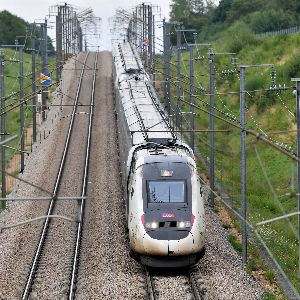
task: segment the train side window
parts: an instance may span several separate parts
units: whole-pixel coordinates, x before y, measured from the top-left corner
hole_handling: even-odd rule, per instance
[[[131,172],[133,172],[134,174],[136,166],[136,161],[135,157],[132,158],[131,167]]]

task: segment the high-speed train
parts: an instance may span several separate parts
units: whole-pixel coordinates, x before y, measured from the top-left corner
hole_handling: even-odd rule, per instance
[[[122,178],[125,192],[126,212],[126,220],[129,233],[129,241],[131,249],[144,265],[154,267],[181,267],[193,265],[205,254],[205,221],[204,202],[202,196],[202,189],[197,171],[193,152],[189,146],[183,143],[179,143],[169,124],[168,119],[141,61],[136,49],[125,39],[114,46],[113,55],[114,81],[116,97],[116,107],[118,122],[119,141]]]

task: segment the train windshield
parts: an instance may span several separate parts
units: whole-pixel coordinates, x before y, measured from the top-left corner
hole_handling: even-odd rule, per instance
[[[162,180],[164,181],[148,181],[148,199],[149,203],[184,203],[186,198],[185,195],[185,181],[168,181]]]

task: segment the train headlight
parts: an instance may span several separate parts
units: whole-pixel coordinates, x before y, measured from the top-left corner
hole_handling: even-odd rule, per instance
[[[173,171],[169,170],[161,170],[161,177],[172,177],[173,175]]]
[[[186,228],[191,227],[191,222],[190,221],[186,221],[185,224],[185,226]]]
[[[144,226],[146,227],[144,228],[151,229],[157,229],[158,227],[158,223],[156,222],[146,222]]]
[[[158,223],[156,222],[152,222],[151,225],[152,230],[153,229],[157,229],[158,227]]]
[[[185,222],[182,221],[177,223],[177,227],[181,228],[185,228]]]
[[[189,221],[179,221],[181,222],[177,222],[177,227],[182,229],[185,228],[190,228],[191,226],[191,222]]]

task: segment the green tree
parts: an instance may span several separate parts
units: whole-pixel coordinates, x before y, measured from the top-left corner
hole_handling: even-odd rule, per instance
[[[22,19],[18,17],[13,15],[9,12],[5,10],[1,12],[0,13],[0,44],[14,44],[15,42],[16,36],[25,35],[26,31],[26,25],[27,23]]]
[[[205,12],[205,5],[203,1],[201,0],[190,0],[189,3],[189,9],[191,13],[198,14],[202,14],[202,16]]]
[[[227,15],[231,8],[232,4],[232,0],[221,0],[218,7],[214,10],[213,15],[212,21],[216,23],[219,22],[225,22],[227,18]]]
[[[213,40],[222,36],[222,32],[226,30],[237,22],[241,22],[253,31],[257,33],[282,29],[300,24],[300,0],[274,0],[270,1],[260,0],[220,0],[219,4],[216,8],[213,4],[212,0],[172,0],[171,7],[171,20],[181,22],[187,28],[193,28],[197,30],[199,38],[207,40]]]
[[[257,33],[270,31],[274,31],[283,28],[285,28],[297,25],[297,22],[295,18],[288,12],[284,11],[281,9],[278,10],[272,9],[268,10],[260,11],[255,12],[249,16],[249,24],[252,30]]]
[[[258,11],[262,9],[265,3],[261,0],[233,0],[230,9],[227,13],[227,17],[226,21],[230,23],[231,24],[238,20],[243,18],[249,14],[253,12]]]
[[[0,44],[8,44],[10,45],[15,44],[16,37],[19,36],[25,36],[26,34],[26,28],[27,28],[29,24],[24,20],[23,19],[16,16],[5,10],[0,12]],[[56,53],[55,52],[52,41],[50,37],[48,37],[48,51],[49,55],[53,55]],[[40,31],[38,27],[37,26],[34,30],[34,35],[36,35],[39,39],[40,35]],[[39,48],[39,40],[37,40],[36,43],[36,48]],[[29,39],[28,42],[30,42]]]
[[[190,13],[190,11],[189,0],[172,0],[171,7],[170,18],[172,21],[176,21],[186,23],[189,17]]]

